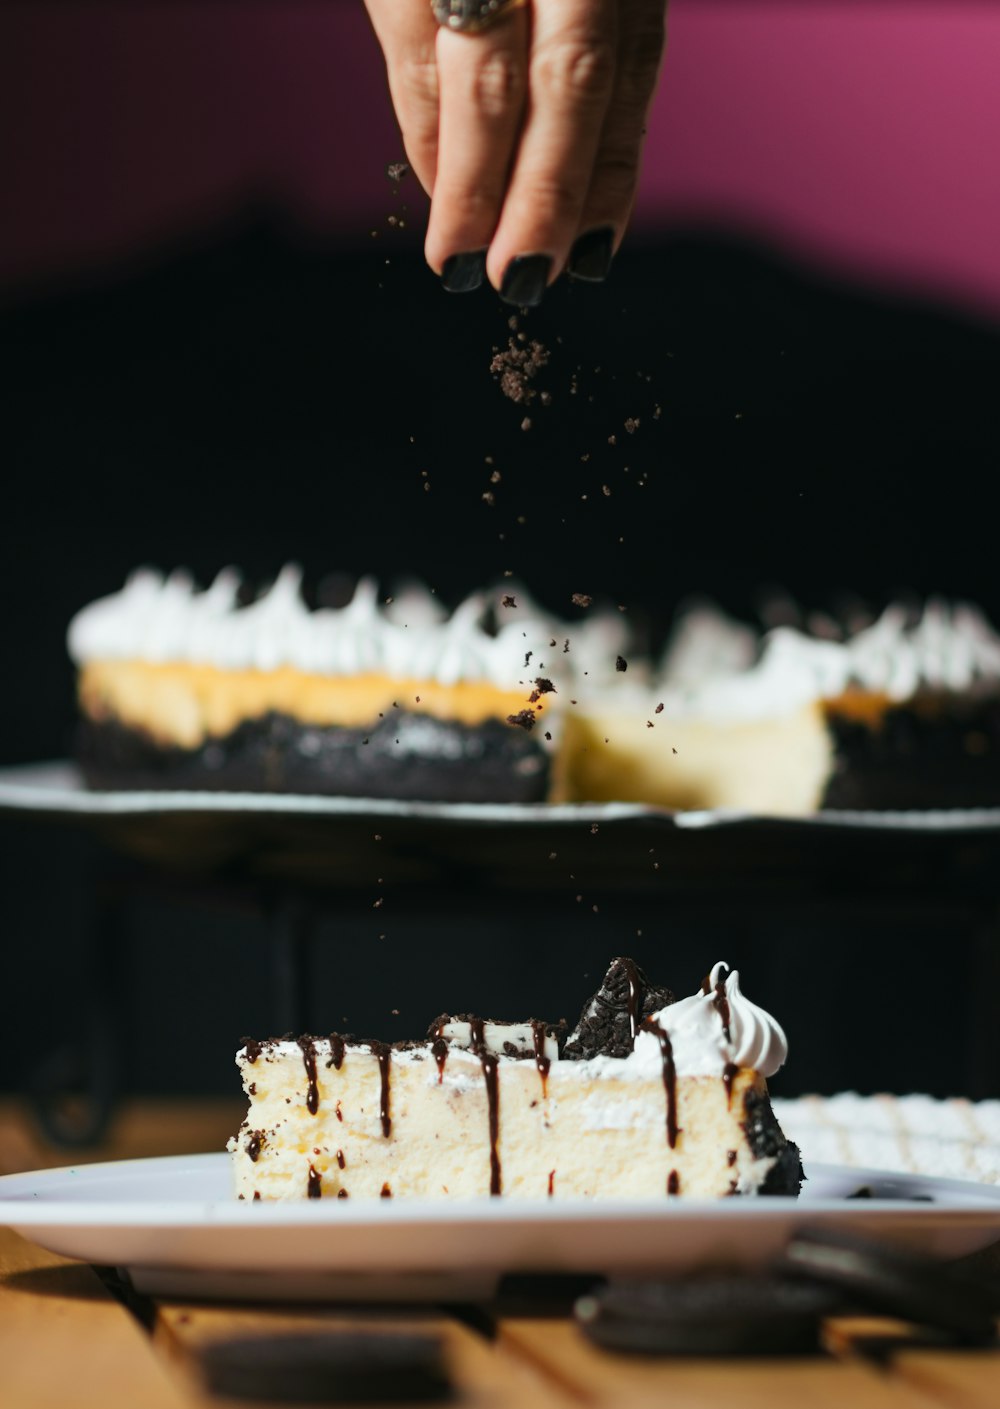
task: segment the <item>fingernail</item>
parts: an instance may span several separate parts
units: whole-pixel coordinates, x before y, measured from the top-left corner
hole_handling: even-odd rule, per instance
[[[479,288],[485,278],[486,260],[486,248],[452,255],[442,264],[441,283],[446,291],[460,293],[469,292]]]
[[[608,276],[613,257],[614,230],[609,226],[585,232],[577,239],[572,248],[567,267],[568,276],[585,282],[601,282]]]
[[[515,256],[509,263],[504,273],[499,296],[504,302],[520,307],[532,307],[540,303],[546,289],[552,264],[552,257],[542,254]]]

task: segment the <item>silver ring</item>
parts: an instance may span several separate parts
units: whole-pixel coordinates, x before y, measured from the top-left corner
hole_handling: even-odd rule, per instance
[[[481,33],[500,21],[513,11],[524,6],[528,0],[431,0],[431,8],[438,25],[457,33],[472,34]]]

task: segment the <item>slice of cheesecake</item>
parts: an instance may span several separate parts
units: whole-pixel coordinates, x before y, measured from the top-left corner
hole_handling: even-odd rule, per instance
[[[715,1197],[736,1194],[798,1194],[802,1175],[797,1148],[785,1139],[771,1110],[765,1078],[782,1066],[788,1045],[776,1020],[742,996],[737,973],[718,963],[697,993],[678,1003],[667,990],[652,987],[636,964],[625,958],[613,960],[600,990],[586,1006],[574,1031],[539,1021],[500,1023],[467,1016],[438,1018],[424,1041],[398,1044],[359,1042],[340,1035],[246,1042],[236,1057],[251,1105],[245,1122],[229,1143],[239,1199],[511,1196],[521,1198],[586,1198]]]
[[[539,802],[547,796],[564,664],[548,650],[557,643],[547,623],[518,610],[515,596],[475,593],[448,615],[426,594],[380,601],[373,579],[361,579],[348,606],[311,610],[302,598],[300,571],[290,564],[258,600],[243,606],[238,575],[224,571],[207,591],[198,591],[186,574],[134,573],[123,590],[87,606],[72,621],[67,644],[78,669],[78,758],[90,787],[272,792],[451,802]]]

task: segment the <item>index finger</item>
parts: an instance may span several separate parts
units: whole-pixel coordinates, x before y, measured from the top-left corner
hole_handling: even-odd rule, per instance
[[[385,56],[388,82],[393,105],[400,127],[408,160],[425,191],[431,192],[435,181],[438,155],[438,78],[435,48],[438,28],[428,0],[366,0],[369,17]]]

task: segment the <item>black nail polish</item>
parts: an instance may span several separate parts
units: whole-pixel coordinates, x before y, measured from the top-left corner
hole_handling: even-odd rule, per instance
[[[571,278],[586,282],[601,282],[608,276],[613,257],[614,230],[609,226],[585,232],[577,239],[572,248],[567,267],[567,272]]]
[[[552,257],[542,254],[533,254],[513,257],[505,270],[499,295],[503,301],[518,307],[532,307],[540,303],[545,292],[552,263]]]
[[[442,265],[441,282],[445,290],[449,292],[465,293],[479,288],[485,278],[486,262],[486,249],[482,249],[450,256]]]

